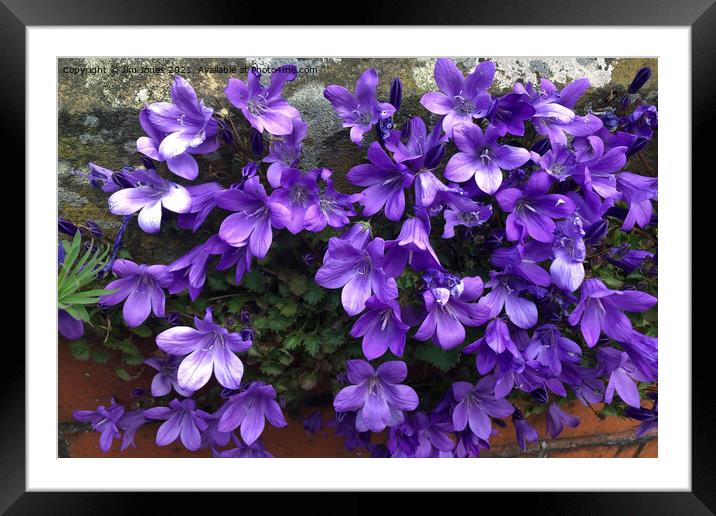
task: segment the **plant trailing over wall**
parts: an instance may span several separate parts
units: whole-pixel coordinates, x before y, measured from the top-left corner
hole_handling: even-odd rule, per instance
[[[134,378],[124,367],[143,363],[157,371],[148,394],[139,390],[131,411],[116,402],[74,415],[101,433],[100,446],[106,452],[117,438],[126,449],[139,426],[158,420],[156,444],[162,446],[178,440],[190,451],[209,446],[217,457],[269,457],[259,438],[266,425],[285,426],[284,409],[301,404],[313,392],[331,393],[336,414],[334,424],[349,448],[365,446],[377,457],[475,457],[486,447],[504,418],[512,418],[520,448],[538,440],[529,415],[546,411],[548,433],[553,437],[580,422],[560,409],[561,401],[575,399],[587,405],[605,404],[600,414],[625,414],[643,421],[642,433],[656,426],[656,408],[641,408],[643,398],[654,398],[657,375],[656,301],[656,178],[628,171],[630,162],[650,142],[657,127],[657,107],[643,103],[638,92],[651,73],[642,69],[619,106],[581,114],[576,106],[590,85],[587,79],[577,79],[560,89],[544,78],[539,85],[516,83],[510,92],[491,93],[495,64],[482,60],[467,76],[449,59],[435,61],[436,90],[421,97],[426,117],[401,114],[402,82],[392,81],[387,99],[378,98],[378,75],[372,68],[361,73],[352,91],[338,85],[327,86],[323,94],[367,158],[347,171],[301,168],[302,141],[311,128],[282,96],[284,84],[297,78],[295,65],[278,67],[267,82],[253,70],[246,80],[231,78],[224,94],[236,111],[222,116],[203,102],[183,77],[173,78],[171,101],[149,104],[140,111],[142,167],[113,171],[90,163],[89,180],[108,194],[109,211],[124,218],[107,265],[108,250],[89,250],[79,259],[80,235],[60,248],[64,261],[58,281],[61,331],[68,339],[79,339],[83,322],[91,321],[102,345],[74,347],[75,357],[106,362],[110,351],[122,357],[116,374],[129,381]],[[138,264],[120,242],[134,215],[142,232],[159,234],[175,213],[178,228],[198,234],[202,242],[170,264]],[[201,176],[196,157],[224,146],[249,146],[256,159],[244,165],[232,184],[192,182]],[[79,290],[109,270],[114,277],[103,290]],[[370,433],[387,431],[386,444],[371,444]],[[153,340],[151,357],[142,356],[141,341]],[[354,191],[336,187],[343,172]],[[99,301],[94,318],[83,308]]]

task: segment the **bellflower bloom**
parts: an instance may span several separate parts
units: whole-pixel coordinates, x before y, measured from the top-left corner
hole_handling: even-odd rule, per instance
[[[524,123],[530,119],[536,112],[535,108],[528,103],[526,95],[512,93],[496,99],[487,117],[491,125],[495,127],[501,136],[503,136],[508,133],[519,136],[524,136],[525,130]]]
[[[656,106],[643,104],[636,107],[632,113],[627,118],[624,128],[627,132],[632,133],[642,139],[651,139],[654,130],[658,128],[658,111]]]
[[[484,134],[478,125],[467,124],[461,126],[455,130],[454,139],[459,152],[451,157],[446,167],[444,175],[447,179],[457,182],[465,182],[474,177],[477,186],[484,192],[488,194],[494,194],[499,189],[503,179],[502,171],[516,169],[530,160],[531,155],[527,149],[497,143],[497,139],[500,135],[499,131],[493,126],[488,126]]]
[[[622,226],[623,230],[628,231],[632,229],[635,224],[642,228],[649,224],[652,216],[652,199],[656,199],[658,194],[657,188],[658,182],[657,178],[651,178],[628,172],[622,172],[616,176],[617,188],[622,195],[623,200],[629,205],[629,211]]]
[[[640,397],[638,387],[638,381],[650,381],[650,378],[644,377],[634,365],[629,358],[628,354],[622,351],[609,347],[600,347],[597,351],[597,356],[600,366],[598,375],[609,378],[605,393],[604,400],[605,403],[611,404],[615,391],[625,403],[632,407],[640,408]]]
[[[266,418],[273,427],[285,427],[287,423],[276,400],[276,394],[274,388],[270,385],[256,381],[248,385],[247,389],[230,397],[226,402],[228,406],[221,417],[218,427],[219,431],[232,431],[239,427],[241,437],[246,444],[250,446],[255,442],[263,431]]]
[[[178,382],[178,377],[177,373],[179,366],[183,361],[183,357],[170,355],[164,358],[150,357],[143,362],[157,371],[151,382],[151,395],[154,397],[161,397],[170,393],[172,389],[180,395],[186,397],[192,397],[193,391],[183,389]]]
[[[573,201],[564,195],[546,193],[550,190],[551,183],[546,172],[535,172],[529,179],[525,186],[524,191],[516,188],[507,188],[497,193],[496,197],[501,209],[509,214],[506,223],[506,231],[508,239],[512,241],[519,240],[524,241],[527,235],[540,242],[551,243],[554,239],[554,233],[556,226],[553,219],[565,217],[575,211],[576,207]]]
[[[442,238],[453,238],[455,235],[455,226],[464,226],[467,228],[479,227],[489,220],[493,213],[492,206],[488,204],[484,204],[471,201],[470,207],[461,207],[461,209],[446,209],[444,212],[445,224]]]
[[[407,262],[414,271],[423,271],[427,269],[436,269],[443,270],[439,260],[429,241],[429,236],[431,228],[430,219],[424,209],[418,209],[415,217],[411,217],[404,221],[398,237],[393,241],[386,242],[386,251],[383,266],[386,273],[393,278],[401,275]]]
[[[303,174],[300,170],[293,168],[285,168],[282,173],[280,184],[281,188],[276,189],[271,196],[272,201],[283,205],[290,213],[290,219],[286,227],[292,234],[297,234],[304,230],[306,225],[306,213],[309,208],[319,203],[317,178],[321,170],[317,168]]]
[[[84,324],[82,320],[76,319],[66,311],[62,309],[58,309],[58,330],[62,336],[69,340],[76,340],[80,338],[84,335]]]
[[[550,272],[552,280],[559,287],[569,292],[574,292],[581,284],[585,275],[583,263],[586,255],[586,247],[583,240],[585,233],[582,226],[582,219],[574,212],[566,219],[556,225],[555,238],[553,250],[555,256],[550,266]]]
[[[172,273],[163,265],[138,265],[130,260],[118,259],[113,264],[112,271],[119,278],[108,284],[105,288],[111,290],[118,289],[114,293],[101,296],[99,304],[104,307],[114,306],[124,301],[123,314],[124,320],[129,327],[137,327],[145,321],[152,311],[156,317],[163,318],[165,315],[165,294],[163,288],[169,287],[173,280]]]
[[[272,73],[269,87],[262,86],[260,82],[261,73],[253,69],[249,71],[247,84],[236,78],[230,78],[224,92],[232,105],[241,110],[244,116],[254,129],[261,133],[265,130],[270,134],[279,136],[290,134],[293,130],[292,118],[300,118],[300,113],[285,100],[281,96],[284,85],[287,81],[293,81],[297,76],[296,65],[288,64],[280,67]]]
[[[635,408],[631,407],[627,407],[625,410],[625,414],[630,418],[642,421],[636,431],[636,437],[638,438],[657,428],[658,424],[658,402],[654,393],[654,400],[652,408],[648,409],[644,407]]]
[[[514,413],[514,408],[510,402],[504,399],[496,399],[494,392],[495,386],[495,376],[485,376],[474,385],[468,382],[461,381],[452,384],[452,393],[457,404],[454,408],[452,414],[453,427],[455,431],[461,431],[468,427],[476,436],[485,441],[489,440],[492,429],[490,417],[501,418],[507,417]]]
[[[115,172],[91,162],[88,165],[89,170],[87,178],[93,188],[100,188],[106,193],[113,193],[123,188],[134,187],[134,182],[127,178],[124,168],[123,171]]]
[[[166,446],[179,438],[186,449],[196,452],[201,446],[201,434],[208,426],[207,420],[211,418],[210,414],[202,410],[196,408],[195,400],[189,399],[180,400],[172,399],[167,407],[161,406],[148,409],[143,413],[147,419],[164,420],[157,431],[156,442],[157,446]]]
[[[430,270],[424,277],[426,281],[427,290],[422,294],[427,314],[415,335],[416,340],[426,341],[431,338],[443,349],[450,349],[461,344],[465,338],[465,331],[464,326],[479,326],[485,323],[489,316],[488,310],[474,302],[483,292],[483,283],[480,277],[466,277],[461,279],[453,275],[434,270]]]
[[[333,404],[337,412],[357,411],[356,420],[356,429],[360,432],[366,431],[379,432],[390,426],[394,426],[403,422],[404,418],[403,411],[411,411],[418,407],[419,400],[417,394],[411,387],[401,384],[407,376],[407,368],[404,362],[398,361],[383,362],[376,370],[367,362],[362,360],[348,360],[346,365],[349,380],[353,385],[344,388],[337,394]]]
[[[581,349],[579,345],[573,341],[561,335],[556,326],[550,324],[541,326],[535,329],[532,339],[524,352],[525,359],[530,360],[534,360],[541,364],[546,372],[551,376],[556,377],[561,375],[563,362],[579,364],[581,359]]]
[[[653,258],[654,254],[650,252],[642,250],[631,250],[629,244],[622,244],[621,246],[611,249],[607,256],[607,261],[613,265],[623,270],[626,274],[630,274],[641,267],[644,262],[647,258]]]
[[[368,360],[372,360],[385,354],[389,348],[395,356],[402,356],[406,339],[406,334],[410,327],[402,322],[401,317],[400,305],[394,300],[382,301],[375,296],[371,296],[366,302],[367,312],[360,316],[352,328],[350,333],[354,338],[363,337],[362,344],[363,353]]]
[[[354,95],[345,87],[337,85],[330,85],[324,91],[324,96],[331,104],[335,112],[341,119],[345,128],[350,127],[350,139],[357,144],[361,144],[364,133],[370,131],[374,124],[393,115],[396,109],[392,104],[377,101],[376,94],[378,79],[377,72],[372,68],[365,71],[356,82]]]
[[[504,352],[508,352],[517,358],[521,360],[521,355],[516,345],[513,341],[506,323],[500,319],[493,319],[488,324],[483,336],[466,347],[462,352],[467,353],[476,352],[476,368],[481,375],[485,375],[493,369],[497,361],[498,356]]]
[[[595,346],[602,332],[613,339],[620,342],[628,341],[632,335],[632,326],[630,320],[624,315],[623,311],[642,312],[647,310],[656,304],[657,299],[649,294],[637,291],[620,291],[608,289],[600,279],[587,279],[582,286],[580,300],[573,312],[569,315],[568,322],[573,326],[581,321],[581,331],[584,338],[589,347]]]
[[[386,301],[397,298],[398,294],[396,282],[393,278],[387,276],[383,269],[383,260],[385,244],[382,238],[377,238],[368,243],[365,249],[357,249],[349,243],[333,236],[329,241],[328,251],[325,253],[323,266],[317,271],[315,278],[316,282],[325,288],[342,288],[342,303],[344,308],[349,315],[356,315],[362,311],[368,298],[374,293],[379,299]]]
[[[177,326],[164,331],[156,337],[157,346],[162,350],[173,355],[188,355],[181,363],[177,371],[179,387],[186,390],[197,391],[209,381],[213,372],[220,384],[228,389],[239,389],[244,369],[242,362],[235,354],[247,350],[252,344],[250,340],[246,340],[238,333],[233,333],[214,323],[211,310],[207,309],[204,319],[194,318],[195,327]]]
[[[561,434],[566,426],[574,428],[579,425],[579,418],[565,413],[554,401],[549,406],[547,414],[547,430],[551,437],[555,438]]]
[[[73,416],[75,420],[83,422],[91,423],[93,430],[101,433],[99,442],[100,448],[103,452],[108,452],[111,447],[113,439],[120,439],[121,435],[117,425],[125,410],[123,406],[115,402],[113,397],[109,407],[99,406],[94,410],[78,410],[73,412]]]
[[[276,188],[281,185],[281,179],[284,169],[297,168],[301,157],[302,144],[301,144],[307,133],[308,127],[307,123],[298,118],[292,119],[292,131],[288,134],[278,137],[272,139],[269,149],[269,153],[262,161],[270,164],[266,176],[272,187]]]
[[[191,198],[191,209],[186,213],[179,214],[177,218],[177,226],[182,229],[191,229],[194,233],[200,228],[216,205],[214,198],[214,194],[223,190],[222,186],[215,182],[197,185],[187,186],[186,189]]]
[[[131,446],[132,447],[136,447],[134,440],[136,433],[147,421],[144,415],[144,409],[136,409],[123,414],[117,423],[118,428],[122,431],[122,441],[120,451],[123,451]]]
[[[404,189],[410,186],[415,178],[406,166],[400,163],[396,164],[385,152],[377,142],[373,142],[368,149],[368,157],[370,164],[357,165],[349,170],[346,177],[354,185],[367,187],[363,192],[364,196],[360,203],[364,206],[363,216],[371,216],[384,208],[386,217],[390,220],[397,221],[402,217],[405,207],[405,196]]]
[[[584,191],[593,191],[605,199],[613,197],[618,195],[615,173],[621,170],[626,163],[627,146],[612,146],[605,144],[605,140],[596,135],[585,138],[575,139],[573,143],[578,163],[577,169],[573,176],[574,180],[583,187]]]
[[[489,312],[489,317],[494,318],[502,313],[503,306],[509,319],[518,327],[524,329],[530,328],[536,324],[538,319],[537,306],[532,301],[520,295],[531,287],[529,283],[522,278],[510,272],[500,272],[490,271],[490,279],[485,286],[491,288],[490,292],[479,301],[480,306],[487,308]]]
[[[478,63],[474,70],[465,77],[452,60],[441,58],[436,60],[434,72],[435,81],[442,92],[434,92],[426,93],[419,102],[430,112],[444,116],[441,126],[449,137],[453,137],[453,132],[458,126],[471,125],[473,118],[481,118],[487,115],[492,105],[492,100],[487,91],[491,86],[495,72],[495,63],[491,61],[485,61]]]
[[[237,447],[220,451],[212,448],[212,455],[216,458],[274,458],[271,454],[265,450],[263,443],[259,440],[254,441],[250,446],[240,441],[236,436],[232,434],[232,440]]]
[[[170,92],[173,103],[159,102],[147,105],[140,113],[140,124],[148,136],[140,137],[137,141],[137,150],[153,160],[166,161],[168,168],[174,173],[186,179],[193,180],[198,176],[198,165],[192,154],[205,154],[215,151],[219,146],[217,135],[219,131],[218,123],[212,118],[214,110],[204,105],[204,101],[199,101],[193,88],[185,79],[176,75]]]
[[[527,441],[534,443],[538,442],[538,432],[528,423],[519,409],[515,409],[512,418],[513,425],[515,429],[517,443],[521,450],[525,451],[527,448]]]
[[[222,239],[220,235],[214,235],[208,239],[204,245],[204,249],[213,255],[220,255],[219,260],[215,268],[216,271],[224,271],[236,265],[235,278],[236,285],[239,285],[245,272],[251,270],[252,255],[248,243],[237,247],[231,246]]]
[[[356,215],[353,204],[359,201],[363,198],[363,194],[344,194],[335,190],[332,179],[324,177],[325,187],[323,192],[319,194],[319,198],[318,202],[309,205],[305,215],[306,225],[306,229],[313,232],[320,232],[327,226],[335,228],[340,228],[346,225],[350,222],[350,218]]]
[[[185,188],[162,178],[153,169],[145,170],[139,169],[134,172],[134,177],[137,181],[136,186],[119,190],[112,194],[108,200],[110,212],[116,215],[130,215],[139,211],[138,221],[141,228],[148,233],[156,233],[160,230],[163,207],[170,211],[177,213],[188,213],[191,208],[191,197]]]
[[[190,298],[194,301],[199,295],[203,289],[206,278],[206,272],[209,258],[212,256],[206,249],[204,244],[200,244],[168,266],[166,269],[174,274],[174,280],[168,289],[170,294],[174,294],[185,290],[189,291]]]
[[[265,257],[272,242],[272,226],[281,229],[291,223],[291,212],[283,205],[270,199],[257,175],[246,181],[242,190],[230,189],[215,193],[215,201],[219,207],[236,212],[226,218],[221,225],[219,234],[226,243],[235,247],[242,247],[247,241],[252,254],[260,259]]]
[[[557,146],[556,148],[548,150],[545,154],[539,157],[536,162],[550,177],[559,182],[565,181],[575,173],[577,169],[576,155],[573,151],[561,146]]]

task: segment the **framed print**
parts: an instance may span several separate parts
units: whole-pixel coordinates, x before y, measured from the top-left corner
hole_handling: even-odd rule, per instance
[[[713,447],[708,438],[707,360],[692,342],[692,162],[708,149],[716,11],[711,2],[686,3],[574,5],[556,1],[543,6],[457,5],[462,15],[382,12],[381,26],[246,26],[242,15],[218,2],[194,14],[189,3],[142,6],[142,24],[134,24],[132,2],[83,10],[82,2],[49,9],[42,3],[3,2],[3,52],[8,68],[27,72],[3,75],[10,148],[26,150],[26,349],[4,390],[2,506],[19,514],[49,511],[58,498],[73,512],[122,512],[138,502],[136,494],[96,496],[76,491],[511,491],[558,514],[624,509],[634,513],[709,513],[713,506]]]

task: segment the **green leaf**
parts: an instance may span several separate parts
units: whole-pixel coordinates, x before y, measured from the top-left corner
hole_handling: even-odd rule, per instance
[[[304,347],[309,354],[314,357],[319,353],[321,344],[319,337],[315,335],[305,335],[303,341]]]
[[[143,338],[147,338],[151,337],[153,333],[151,329],[145,324],[143,324],[139,326],[134,328],[130,328],[130,331],[136,335]]]
[[[308,287],[308,279],[304,276],[294,275],[296,276],[292,276],[288,283],[289,288],[292,293],[296,296],[301,296],[307,291]]]
[[[448,350],[444,350],[432,344],[420,344],[415,349],[415,354],[416,358],[429,363],[444,372],[446,372],[453,368],[457,363],[459,359],[460,353],[459,349],[455,348]]]
[[[118,368],[114,370],[117,376],[117,377],[124,381],[131,381],[132,379],[131,375],[124,369],[122,368]]]
[[[256,270],[254,270],[245,273],[242,280],[243,286],[249,290],[253,292],[259,292],[263,290],[263,276],[261,272]]]
[[[125,364],[132,366],[139,365],[144,362],[144,356],[140,354],[136,354],[132,353],[126,354],[125,352],[122,359]]]
[[[85,361],[90,358],[90,349],[88,344],[83,338],[78,340],[72,341],[69,344],[71,353],[74,358],[80,360]]]
[[[99,364],[104,364],[108,362],[110,357],[109,353],[106,349],[100,348],[96,348],[91,351],[91,356],[93,361]]]
[[[279,363],[270,361],[265,361],[267,362],[262,363],[260,368],[263,373],[272,376],[276,376],[280,375],[283,371],[283,367]]]
[[[295,300],[289,298],[281,300],[277,305],[281,314],[285,316],[290,317],[296,314],[298,310],[298,306]]]
[[[289,350],[293,350],[298,348],[302,343],[302,335],[295,333],[287,336],[283,341],[282,345],[284,349]]]
[[[303,299],[310,305],[316,305],[325,297],[326,293],[325,289],[324,289],[315,283],[311,282],[308,287],[306,291],[303,295]]]
[[[238,295],[240,296],[231,297],[227,303],[227,308],[230,313],[239,313],[248,299],[246,296]]]
[[[282,365],[286,366],[290,365],[293,361],[293,356],[290,352],[285,349],[276,348],[277,359]]]

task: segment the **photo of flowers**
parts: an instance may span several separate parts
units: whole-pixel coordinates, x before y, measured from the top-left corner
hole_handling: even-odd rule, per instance
[[[652,57],[477,57],[363,58],[66,58],[58,59],[58,432],[60,457],[206,457],[229,458],[307,457],[420,458],[535,457],[656,457],[658,407],[657,276],[658,62]]]

